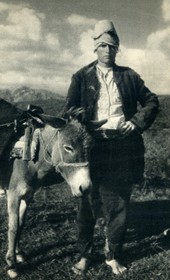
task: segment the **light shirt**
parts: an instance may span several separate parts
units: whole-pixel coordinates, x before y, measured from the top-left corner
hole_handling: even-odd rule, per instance
[[[120,123],[125,121],[124,113],[123,113],[121,96],[120,95],[116,84],[114,80],[113,72],[112,68],[108,68],[102,67],[101,66],[97,64],[96,68],[97,70],[97,75],[100,83],[100,87],[99,98],[97,103],[96,112],[96,119],[99,120],[108,119],[107,123],[106,123],[100,128],[103,129],[117,129]]]

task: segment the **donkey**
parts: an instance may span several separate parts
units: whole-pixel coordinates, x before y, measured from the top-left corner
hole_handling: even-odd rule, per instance
[[[45,179],[50,180],[50,174],[54,171],[62,176],[71,188],[72,196],[79,197],[85,195],[90,190],[91,184],[89,169],[89,156],[93,141],[87,129],[95,129],[103,124],[103,122],[96,122],[88,124],[88,127],[77,120],[83,111],[79,109],[69,111],[67,115],[67,119],[58,118],[50,117],[52,116],[41,115],[41,121],[43,124],[41,128],[39,128],[39,144],[38,159],[36,160],[25,161],[21,158],[14,159],[12,169],[9,180],[9,187],[7,191],[8,217],[8,248],[6,256],[6,260],[8,267],[8,272],[9,277],[14,278],[18,275],[17,268],[17,263],[24,261],[24,257],[19,247],[19,243],[23,227],[27,209],[31,201],[36,190],[43,185],[44,185]]]

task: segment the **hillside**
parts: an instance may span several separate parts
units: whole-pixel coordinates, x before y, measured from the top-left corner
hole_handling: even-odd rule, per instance
[[[13,91],[7,89],[5,90],[0,90],[0,98],[2,98],[11,103],[24,110],[26,110],[28,104],[33,104],[39,106],[41,106],[46,114],[57,115],[62,109],[64,103],[65,97],[57,93],[45,90],[38,89],[34,89],[27,87],[21,87],[19,88],[18,88]]]
[[[158,129],[158,128],[162,129],[165,128],[169,128],[170,126],[170,95],[159,95],[158,98],[159,98],[160,106],[160,111],[158,116],[156,120],[152,126],[151,128],[154,129]]]
[[[164,171],[166,158],[170,155],[170,96],[164,96],[159,96],[160,106],[160,111],[154,123],[143,135],[146,149],[145,150],[145,161],[146,169],[145,167],[146,177],[149,178],[160,177],[164,177]]]
[[[63,99],[63,96],[57,93],[49,91],[42,89],[34,89],[24,86],[23,86],[13,90],[14,91],[8,89],[4,90],[0,90],[0,98],[3,98],[8,101],[13,103],[22,102],[22,101],[27,102],[32,102],[40,100],[59,99]]]

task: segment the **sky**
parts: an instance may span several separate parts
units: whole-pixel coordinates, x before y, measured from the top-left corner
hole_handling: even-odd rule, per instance
[[[96,59],[96,55],[93,50],[93,45],[92,34],[95,23],[100,20],[107,19],[112,20],[120,39],[120,49],[115,62],[120,65],[128,66],[138,72],[150,90],[158,94],[170,94],[170,0],[58,0],[0,0],[0,88],[14,89],[23,86],[27,86],[38,89],[45,89],[50,90],[65,96],[67,92],[73,74],[82,67]]]

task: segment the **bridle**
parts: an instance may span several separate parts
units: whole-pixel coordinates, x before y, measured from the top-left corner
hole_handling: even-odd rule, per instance
[[[84,167],[89,165],[89,162],[85,162],[69,163],[65,162],[63,158],[63,154],[62,154],[60,142],[62,141],[60,141],[61,139],[60,135],[60,131],[59,129],[57,134],[58,136],[58,148],[61,161],[62,162],[58,164],[62,165],[64,168],[64,166],[67,167],[67,166],[69,167],[73,166],[71,167]]]
[[[52,165],[53,165],[52,160],[48,161],[47,156],[51,158],[52,159],[52,156],[48,148],[56,136],[57,136],[58,140],[57,144],[58,146],[58,150],[60,158],[60,161],[56,167],[55,165],[56,170],[59,170],[60,172],[60,168],[72,167],[76,168],[85,167],[89,166],[89,162],[75,162],[77,163],[71,162],[65,162],[63,156],[61,148],[61,144],[60,129],[58,129],[50,139],[48,143],[45,146],[45,143],[41,133],[40,134],[41,139],[44,147],[44,160],[48,163]]]

